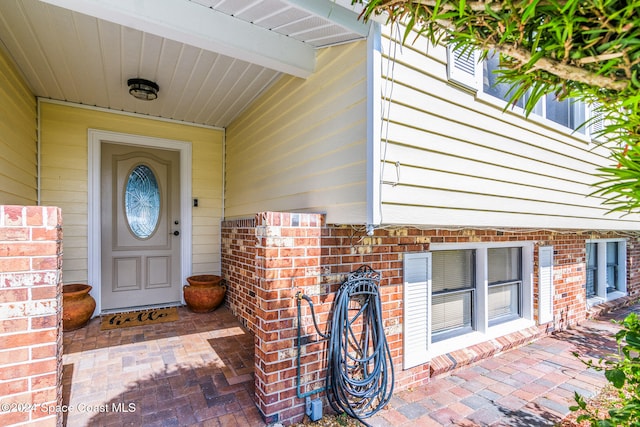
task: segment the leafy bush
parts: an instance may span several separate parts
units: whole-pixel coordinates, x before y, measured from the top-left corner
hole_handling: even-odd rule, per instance
[[[573,411],[583,411],[584,413],[577,417],[577,422],[588,421],[592,427],[636,426],[640,426],[640,319],[636,313],[631,313],[623,320],[617,323],[621,324],[622,328],[615,336],[618,345],[619,353],[613,360],[605,360],[601,359],[596,363],[590,360],[586,361],[581,359],[587,365],[599,371],[604,371],[605,377],[618,391],[618,398],[608,410],[608,418],[602,419],[601,415],[598,410],[590,410],[583,396],[576,392],[574,397],[578,405],[569,408]]]

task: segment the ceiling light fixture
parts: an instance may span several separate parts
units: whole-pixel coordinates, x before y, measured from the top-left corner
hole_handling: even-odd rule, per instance
[[[134,97],[138,99],[148,101],[156,99],[158,95],[159,87],[156,83],[145,79],[137,78],[132,78],[127,81],[129,88],[129,93]]]

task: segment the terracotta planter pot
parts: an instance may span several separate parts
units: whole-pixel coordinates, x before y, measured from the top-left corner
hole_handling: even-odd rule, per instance
[[[209,287],[221,284],[223,280],[221,276],[205,274],[206,275],[196,275],[187,277],[187,281],[191,286],[198,287]]]
[[[63,331],[71,331],[81,328],[86,325],[91,318],[96,307],[96,303],[93,297],[89,293],[92,287],[86,284],[69,284],[63,286],[63,300],[62,304],[63,312]]]
[[[200,313],[210,312],[220,306],[224,299],[226,292],[226,286],[223,282],[222,277],[214,275],[199,275],[187,277],[189,284],[183,287],[184,298],[188,308],[193,312]]]

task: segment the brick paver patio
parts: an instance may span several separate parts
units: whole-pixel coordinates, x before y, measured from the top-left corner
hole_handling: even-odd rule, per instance
[[[574,405],[574,390],[587,397],[593,396],[607,383],[602,373],[588,368],[571,353],[575,351],[587,358],[596,358],[616,352],[616,344],[613,336],[618,328],[610,319],[622,319],[631,311],[639,312],[640,304],[616,310],[597,319],[584,321],[580,326],[542,338],[530,344],[506,352],[433,380],[425,387],[395,393],[390,405],[366,421],[374,427],[437,426],[499,426],[522,427],[553,426],[569,414],[569,406]]]
[[[179,309],[180,319],[175,322],[100,332],[99,319],[94,319],[85,328],[64,334],[64,403],[73,409],[64,416],[67,426],[238,426],[265,427],[253,400],[253,337],[240,326],[228,309],[222,307],[209,314],[193,314],[183,307]],[[617,328],[609,319],[623,317],[632,310],[639,311],[637,305],[615,311],[597,320],[587,320],[578,327],[552,335],[434,379],[426,386],[395,393],[390,404],[366,421],[374,427],[427,426],[552,426],[569,413],[575,391],[592,397],[606,383],[603,374],[589,369],[572,355],[573,350],[592,359],[616,350],[612,337]]]
[[[66,425],[70,427],[83,426],[265,426],[253,401],[254,337],[243,329],[228,309],[222,307],[210,313],[196,314],[181,306],[178,321],[147,326],[101,331],[99,318],[94,319],[85,328],[64,334],[63,381],[63,401],[73,410],[66,414]]]

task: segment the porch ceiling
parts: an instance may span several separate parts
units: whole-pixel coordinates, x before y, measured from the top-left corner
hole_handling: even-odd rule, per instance
[[[265,89],[283,73],[305,78],[314,71],[316,49],[362,39],[368,34],[368,26],[357,19],[359,8],[350,6],[351,0],[18,0],[1,0],[0,5],[0,44],[14,61],[36,96],[220,127],[225,127]],[[137,100],[128,94],[127,80],[135,76],[154,81],[160,86],[158,99],[150,102]]]

